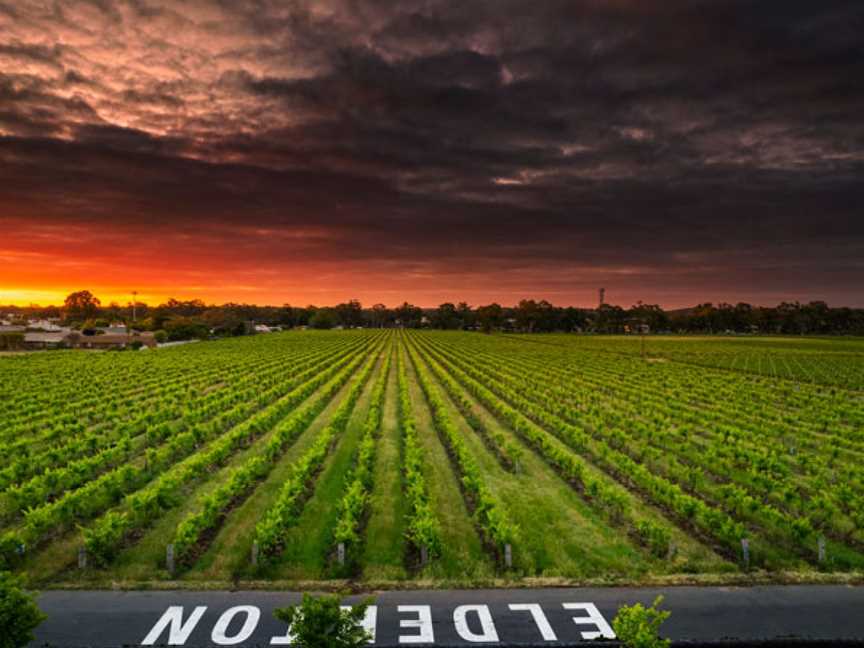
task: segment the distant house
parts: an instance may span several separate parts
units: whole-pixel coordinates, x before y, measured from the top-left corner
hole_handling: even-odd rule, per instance
[[[62,330],[57,332],[27,332],[24,336],[24,347],[31,350],[63,348],[104,350],[130,348],[137,342],[149,348],[155,348],[157,344],[153,333],[140,333],[136,332],[120,334],[107,334],[88,336],[75,331]]]
[[[644,323],[633,323],[629,324],[624,324],[624,334],[649,334],[651,331],[649,325]]]
[[[98,330],[107,335],[128,335],[129,332],[125,324],[119,323],[115,323],[107,327],[100,327]]]
[[[0,333],[22,333],[26,331],[26,327],[8,324],[0,325]]]
[[[66,346],[67,344],[68,331],[61,331],[59,332],[27,332],[24,336],[24,347],[28,349],[54,349]]]
[[[60,332],[69,329],[65,329],[55,322],[47,319],[41,319],[37,320],[29,320],[27,326],[28,329],[35,330],[39,330],[47,332]]]
[[[149,348],[157,348],[157,343],[153,333],[147,332],[138,333],[134,331],[131,333],[106,333],[101,335],[87,336],[76,333],[72,333],[67,336],[65,342],[69,347],[79,349],[119,349],[131,347],[137,342]]]

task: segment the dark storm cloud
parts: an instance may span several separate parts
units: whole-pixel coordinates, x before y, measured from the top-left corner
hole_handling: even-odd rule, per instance
[[[315,229],[315,243],[292,253],[306,258],[382,262],[382,257],[444,276],[480,265],[490,274],[516,269],[569,300],[554,272],[581,289],[577,274],[593,267],[589,281],[623,285],[640,275],[646,298],[682,299],[703,285],[712,295],[733,298],[742,281],[766,284],[766,295],[834,296],[859,303],[856,286],[864,276],[864,220],[860,217],[864,186],[864,49],[864,6],[860,2],[752,1],[410,2],[135,2],[0,3],[0,165],[0,215],[26,228],[27,219],[121,228],[147,223],[209,231],[214,244],[257,247],[259,256],[277,264],[287,245],[277,235]],[[269,248],[255,232],[275,233]]]

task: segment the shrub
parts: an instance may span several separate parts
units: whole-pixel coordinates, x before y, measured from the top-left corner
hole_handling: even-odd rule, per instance
[[[199,321],[183,317],[177,317],[170,320],[166,323],[165,328],[169,341],[181,341],[195,339],[207,339],[209,336],[209,328]]]
[[[671,541],[671,534],[669,530],[649,520],[642,520],[637,523],[636,530],[641,540],[650,550],[656,556],[662,558],[668,555]]]
[[[287,623],[291,629],[294,645],[298,648],[364,648],[371,637],[368,632],[359,626],[372,599],[367,600],[346,610],[341,610],[340,595],[321,596],[317,598],[304,593],[301,605],[284,608],[278,608],[273,612],[276,618]]]
[[[105,515],[94,525],[90,528],[79,527],[83,531],[84,545],[96,564],[102,566],[107,566],[116,555],[120,547],[126,532],[130,525],[127,514],[110,511]]]
[[[331,309],[327,308],[323,308],[316,311],[309,321],[310,326],[315,329],[332,329],[337,323],[336,313]]]
[[[612,623],[612,627],[618,638],[626,648],[668,648],[672,642],[668,639],[662,639],[659,635],[660,626],[672,613],[659,610],[658,606],[662,603],[663,597],[659,595],[650,607],[646,608],[640,603],[630,606],[625,605],[620,608]]]
[[[13,350],[22,349],[24,346],[25,334],[16,332],[14,333],[0,333],[0,350]]]
[[[19,582],[9,572],[0,572],[0,626],[3,630],[0,640],[0,648],[22,648],[34,639],[32,632],[46,617],[39,609],[33,599],[21,589]]]

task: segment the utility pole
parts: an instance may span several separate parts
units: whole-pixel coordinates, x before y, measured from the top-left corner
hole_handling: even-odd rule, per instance
[[[132,308],[132,316],[133,322],[135,322],[137,318],[136,319],[137,310],[136,312],[137,302],[137,296],[138,292],[133,290],[132,293],[133,297]]]
[[[645,325],[640,323],[639,325],[640,329],[641,356],[643,360],[645,357]]]

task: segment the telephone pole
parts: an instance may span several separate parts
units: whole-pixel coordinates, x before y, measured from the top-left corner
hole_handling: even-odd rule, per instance
[[[645,325],[640,323],[640,334],[641,356],[644,360],[645,357]]]
[[[138,292],[136,291],[132,291],[133,298],[132,307],[132,316],[133,322],[135,322],[137,313],[136,309],[137,305],[137,296]]]

